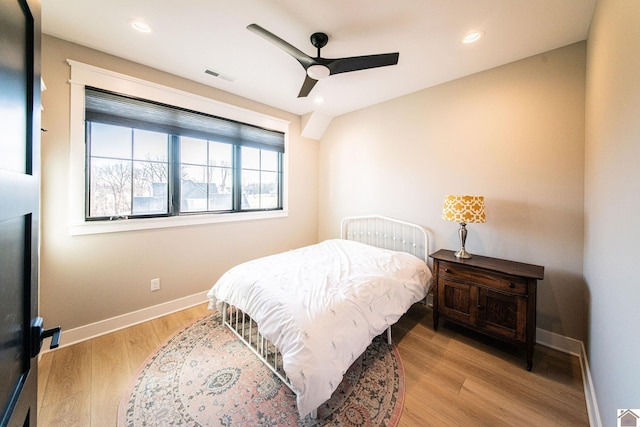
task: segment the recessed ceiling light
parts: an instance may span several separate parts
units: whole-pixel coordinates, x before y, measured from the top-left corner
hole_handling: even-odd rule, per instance
[[[138,20],[133,19],[128,21],[133,28],[138,31],[144,33],[148,33],[152,32],[152,30],[151,26],[144,22],[139,20]]]
[[[324,102],[324,98],[322,96],[318,96],[314,98],[314,103],[317,104],[323,104]]]
[[[481,38],[483,37],[484,33],[483,31],[474,31],[469,33],[463,38],[462,42],[466,44],[473,43],[477,41]]]

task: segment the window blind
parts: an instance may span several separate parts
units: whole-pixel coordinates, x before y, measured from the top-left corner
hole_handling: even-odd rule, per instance
[[[284,153],[284,133],[203,113],[142,99],[125,96],[111,92],[87,86],[85,90],[85,120],[93,122],[122,126],[203,139]]]

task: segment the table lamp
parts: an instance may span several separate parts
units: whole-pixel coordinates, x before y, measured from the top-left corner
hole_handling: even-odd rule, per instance
[[[484,223],[486,219],[484,203],[484,196],[454,195],[449,195],[444,197],[444,202],[442,216],[443,220],[458,222],[460,225],[459,234],[461,245],[461,249],[455,253],[456,258],[468,259],[473,256],[465,250],[465,243],[467,234],[466,223]]]

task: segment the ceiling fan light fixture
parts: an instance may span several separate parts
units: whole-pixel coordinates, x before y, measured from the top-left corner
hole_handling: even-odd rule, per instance
[[[322,80],[330,75],[330,70],[327,66],[320,64],[315,64],[308,67],[306,71],[308,76],[313,79],[318,80]]]

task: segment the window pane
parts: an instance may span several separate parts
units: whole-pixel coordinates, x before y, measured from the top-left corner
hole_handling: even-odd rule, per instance
[[[260,208],[265,209],[270,209],[278,207],[278,172],[261,172],[260,203]]]
[[[131,215],[131,162],[127,161],[95,158],[91,160],[90,183],[90,216],[106,216]]]
[[[260,208],[260,172],[251,170],[242,170],[242,209],[256,209]]]
[[[182,199],[181,212],[194,212],[228,210],[233,210],[232,189],[233,179],[232,175],[233,157],[233,145],[182,137],[181,141],[182,167],[181,165],[182,175],[181,185]],[[200,167],[193,164],[211,165],[215,167]]]
[[[91,133],[91,144],[90,155],[96,157],[105,157],[125,159],[130,159],[132,154],[131,145],[131,128],[97,123],[90,123]]]
[[[215,167],[211,167],[209,170],[209,176],[210,182],[216,184],[216,193],[231,193],[232,189],[232,168]]]
[[[137,215],[152,214],[166,214],[168,211],[168,164],[156,162],[138,162],[134,162],[133,199],[133,206],[132,213]]]
[[[134,143],[133,158],[137,160],[147,160],[165,162],[168,160],[168,135],[161,133],[149,131],[134,129]]]
[[[261,150],[261,170],[266,171],[278,172],[278,161],[279,153],[273,151]]]
[[[242,169],[251,169],[258,170],[260,167],[260,150],[258,149],[246,147],[242,147],[241,153],[242,159]]]
[[[207,211],[208,192],[207,173],[208,168],[203,166],[181,166],[181,203],[180,212],[188,212]]]
[[[186,137],[180,137],[180,149],[181,163],[186,163],[200,165],[207,165],[207,141],[205,140]]]
[[[233,210],[232,192],[233,178],[233,146],[229,144],[220,143],[209,141],[209,166],[219,166],[209,168],[210,178],[210,182],[213,183],[209,196],[209,210],[213,211],[222,210]]]
[[[229,144],[219,143],[211,141],[209,143],[209,166],[218,166],[231,167],[233,159],[232,155],[233,151],[232,150],[233,146]]]
[[[233,208],[233,204],[231,186],[232,177],[231,176],[231,168],[223,168],[213,167],[209,169],[210,184],[209,189],[209,201],[208,210],[212,211],[221,210],[230,210]]]
[[[209,188],[209,204],[208,208],[210,211],[221,210],[232,210],[233,206],[232,193],[232,168],[212,167],[209,170],[210,185]]]
[[[241,209],[273,209],[279,207],[279,153],[275,152],[243,147],[242,150],[242,192]]]

